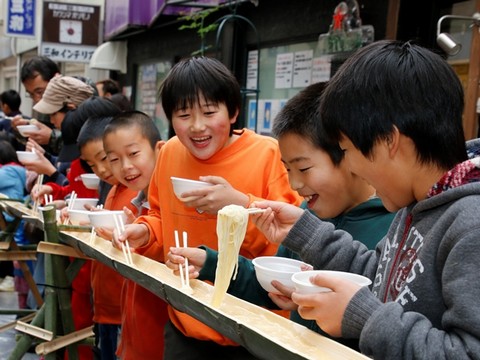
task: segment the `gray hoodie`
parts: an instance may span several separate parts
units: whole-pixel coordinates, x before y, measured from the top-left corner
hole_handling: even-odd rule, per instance
[[[385,238],[380,242],[375,250],[368,250],[361,242],[353,241],[348,233],[334,229],[332,224],[321,221],[306,211],[284,240],[283,245],[300,254],[301,258],[318,269],[330,269],[347,271],[362,274],[372,279],[372,289],[363,288],[356,293],[347,307],[342,323],[342,336],[346,338],[359,338],[361,352],[376,359],[480,359],[480,176],[474,176],[465,184],[452,188],[400,210],[394,220]],[[479,141],[468,142],[470,157],[473,147],[480,148]],[[472,160],[480,169],[480,156]]]

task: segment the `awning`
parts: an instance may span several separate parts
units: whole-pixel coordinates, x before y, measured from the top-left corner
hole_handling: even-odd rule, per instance
[[[127,71],[127,45],[126,41],[110,41],[102,44],[95,50],[91,58],[89,65],[90,68],[95,69],[117,70],[125,74]]]

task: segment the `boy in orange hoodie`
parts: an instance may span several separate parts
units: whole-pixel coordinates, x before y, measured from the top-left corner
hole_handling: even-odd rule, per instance
[[[102,360],[116,360],[115,354],[121,322],[121,290],[125,279],[113,269],[97,261],[92,261],[91,278],[91,283],[93,298],[93,320],[96,326],[96,344]],[[110,185],[112,186],[103,202],[105,209],[114,210],[121,210],[127,207],[131,212],[136,212],[136,208],[131,202],[137,193],[118,182],[112,172],[104,150],[102,138],[106,125],[111,121],[112,117],[91,117],[82,127],[77,140],[80,151],[81,157],[101,180],[101,187]],[[102,232],[101,229],[96,229],[98,235],[108,237],[108,232]]]
[[[146,214],[149,206],[147,201],[148,188],[154,169],[155,163],[154,159],[164,142],[160,141],[160,134],[151,118],[142,112],[132,111],[121,113],[112,120],[105,129],[103,143],[112,172],[122,185],[139,194],[133,201],[137,206],[139,211],[135,215]],[[125,279],[122,295],[122,327],[120,344],[117,353],[121,359],[160,359],[163,351],[163,329],[168,317],[166,303],[154,294],[132,281]],[[163,262],[163,250],[159,247],[152,247],[142,255]]]
[[[302,200],[290,187],[286,170],[282,163],[276,139],[259,135],[248,129],[233,130],[241,107],[240,87],[235,77],[220,61],[211,58],[201,57],[181,61],[174,66],[160,88],[162,106],[176,134],[161,149],[149,189],[150,210],[148,214],[137,219],[135,224],[127,225],[124,233],[114,240],[114,245],[120,249],[121,242],[128,239],[131,247],[135,247],[138,253],[144,254],[157,247],[164,252],[159,260],[163,262],[171,247],[175,247],[174,230],[188,232],[189,246],[195,247],[204,244],[218,250],[216,231],[217,211],[226,205],[235,204],[247,207],[256,199],[280,199],[298,206]],[[169,307],[169,321],[165,328],[165,345],[164,360],[212,359],[253,359],[252,355],[229,339],[190,316]],[[276,251],[276,246],[269,243],[253,224],[249,224],[240,253],[249,258],[265,255],[273,255]],[[195,196],[194,200],[182,201],[176,198],[172,190],[171,176],[207,181],[213,186],[184,193],[183,197]],[[143,334],[150,333],[151,329],[144,327]],[[135,311],[128,308],[127,313]]]

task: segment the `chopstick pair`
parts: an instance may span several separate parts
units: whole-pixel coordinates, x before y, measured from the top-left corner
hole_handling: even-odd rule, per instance
[[[90,234],[89,243],[92,245],[96,237],[96,234],[95,227],[92,226]],[[103,209],[104,204],[100,204],[96,206],[96,209]]]
[[[41,187],[43,183],[44,176],[43,174],[39,174],[37,178],[36,185],[36,191],[37,193],[40,191],[40,187]],[[37,197],[33,205],[33,213],[36,214],[38,213],[39,199],[38,197]]]
[[[51,204],[53,201],[53,197],[50,193],[49,195],[45,194],[44,195],[44,204],[47,205]]]
[[[185,257],[184,267],[183,268],[180,264],[179,268],[182,288],[190,291],[192,290],[190,286],[189,279],[189,270],[188,257]],[[188,247],[188,237],[187,232],[184,231],[182,235],[183,235],[183,246],[184,248]],[[176,230],[174,231],[175,239],[175,244],[178,249],[180,247],[178,231]]]
[[[72,210],[74,206],[75,201],[77,197],[77,193],[74,191],[72,191],[71,195],[67,209],[68,210]],[[63,222],[63,225],[67,225],[69,221],[68,215],[67,218],[66,216]]]
[[[122,250],[125,260],[128,265],[133,265],[133,261],[129,244],[128,240],[125,240],[127,241],[121,243]],[[116,229],[119,235],[125,231],[125,228],[123,220],[120,214],[114,214],[114,220]]]

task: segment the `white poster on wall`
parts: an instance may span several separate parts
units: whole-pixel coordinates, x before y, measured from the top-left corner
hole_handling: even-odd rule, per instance
[[[292,88],[293,59],[295,54],[292,53],[285,53],[281,54],[278,54],[276,59],[275,78],[275,89],[281,89]]]
[[[327,55],[323,56],[317,57],[313,59],[312,64],[311,83],[315,83],[328,81],[330,79],[331,67],[331,55]]]
[[[281,109],[285,104],[287,100],[285,99],[265,99],[263,100],[259,100],[258,109],[257,132],[264,135],[270,135],[272,131],[273,122],[275,118]]]
[[[306,51],[295,52],[294,56],[293,77],[293,88],[301,87],[305,87],[310,85],[311,79],[312,68],[313,50],[304,50]]]
[[[247,75],[246,88],[249,90],[255,90],[257,89],[258,67],[258,50],[253,50],[255,51],[249,51],[248,56]]]

